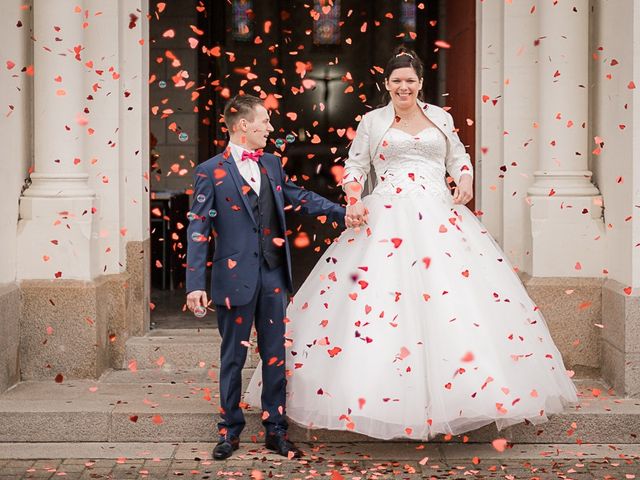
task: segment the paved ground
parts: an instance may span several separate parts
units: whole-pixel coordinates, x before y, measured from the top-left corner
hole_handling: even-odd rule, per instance
[[[106,444],[0,444],[0,480],[37,478],[42,479],[194,479],[324,479],[334,480],[347,479],[496,479],[521,480],[574,479],[629,480],[640,479],[640,445],[515,445],[501,453],[486,444],[424,444],[414,443],[304,444],[305,457],[297,462],[270,454],[258,444],[244,444],[234,457],[224,462],[211,461],[210,456],[211,444]]]

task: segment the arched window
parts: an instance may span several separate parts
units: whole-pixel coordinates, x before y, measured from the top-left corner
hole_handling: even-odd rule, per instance
[[[252,41],[254,37],[253,26],[253,0],[233,0],[232,7],[232,11],[233,31],[232,35],[234,40],[239,41]]]
[[[314,19],[313,28],[313,38],[314,44],[321,45],[336,45],[340,44],[340,19],[341,15],[340,6],[340,0],[314,0],[314,7],[312,14]]]
[[[403,42],[413,42],[416,37],[416,5],[415,0],[402,0],[401,5],[400,17],[401,27],[401,31],[404,33]]]

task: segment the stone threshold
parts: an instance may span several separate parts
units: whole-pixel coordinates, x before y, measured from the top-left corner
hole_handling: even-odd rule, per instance
[[[383,442],[315,443],[298,442],[298,446],[304,451],[307,461],[319,456],[326,460],[352,460],[421,461],[428,457],[430,463],[445,462],[455,460],[468,460],[476,456],[483,461],[534,460],[552,459],[557,460],[632,459],[640,459],[640,444],[513,444],[503,452],[498,452],[491,444],[483,443],[453,444],[432,444],[421,442]],[[114,459],[118,460],[141,459],[210,460],[214,443],[112,443],[104,442],[48,443],[0,443],[0,459],[24,460],[49,459]],[[249,442],[241,443],[240,449],[231,457],[230,461],[252,461],[257,457],[271,461],[287,461],[281,457],[266,450],[262,444]]]
[[[0,396],[0,442],[15,443],[63,442],[67,443],[90,442],[116,444],[123,442],[161,443],[208,442],[214,440],[219,406],[217,395],[217,368],[166,371],[162,369],[134,371],[111,371],[98,381],[82,380],[23,382]],[[640,399],[620,398],[597,379],[575,379],[579,389],[579,404],[551,417],[549,422],[537,426],[520,424],[497,431],[494,424],[453,438],[439,436],[427,443],[444,445],[468,441],[479,443],[504,438],[516,444],[552,444],[572,442],[587,444],[638,444],[637,433],[640,429]],[[390,443],[345,431],[311,430],[292,423],[289,434],[296,442],[359,443],[375,442],[384,445]],[[261,440],[263,432],[259,410],[246,410],[245,440]],[[244,369],[244,385],[248,383],[253,369]]]

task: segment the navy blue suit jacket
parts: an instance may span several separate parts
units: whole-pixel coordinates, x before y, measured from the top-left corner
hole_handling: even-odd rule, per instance
[[[187,292],[206,289],[206,266],[209,236],[213,236],[215,244],[212,270],[211,297],[214,304],[237,306],[248,304],[254,296],[258,278],[260,233],[258,224],[254,218],[247,196],[246,186],[232,156],[228,154],[220,154],[197,166],[195,173],[193,203],[189,215],[186,284]],[[265,170],[275,198],[276,208],[284,237],[283,245],[287,266],[287,287],[292,292],[290,249],[286,236],[285,205],[289,204],[297,211],[311,215],[326,215],[330,221],[335,221],[344,226],[345,208],[336,204],[313,192],[303,189],[292,182],[284,172],[279,158],[271,154],[263,154],[259,163]]]

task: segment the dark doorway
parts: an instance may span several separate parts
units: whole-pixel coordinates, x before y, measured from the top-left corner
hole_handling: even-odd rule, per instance
[[[271,110],[275,131],[267,150],[281,156],[287,173],[299,184],[334,201],[342,201],[342,190],[336,186],[347,151],[361,115],[380,104],[383,87],[382,70],[396,46],[404,43],[416,51],[425,64],[424,94],[427,101],[441,106],[456,105],[451,111],[465,143],[473,146],[473,126],[467,126],[466,118],[474,119],[475,11],[468,1],[447,2],[382,0],[363,2],[352,0],[277,0],[268,2],[255,0],[191,0],[195,15],[181,28],[183,45],[196,44],[194,66],[198,73],[189,76],[196,84],[189,90],[191,115],[172,125],[174,134],[180,135],[192,117],[197,121],[192,132],[194,146],[187,169],[221,152],[228,138],[220,121],[224,104],[229,96],[242,91],[263,97]],[[289,212],[287,222],[293,247],[294,286],[296,291],[321,255],[340,231],[315,219]],[[184,305],[184,287],[178,280],[172,302]],[[156,25],[155,37],[162,41],[167,26]],[[183,191],[190,193],[191,176],[186,175]],[[184,253],[179,253],[180,266],[184,267]]]
[[[211,86],[207,95],[202,95],[200,104],[201,146],[199,157],[202,162],[220,151],[227,138],[219,121],[226,95],[242,91],[265,97],[272,108],[272,122],[276,129],[269,150],[282,156],[286,171],[300,185],[313,190],[335,201],[341,201],[342,192],[336,185],[347,150],[361,115],[380,104],[383,85],[382,70],[396,46],[404,43],[418,53],[427,67],[424,88],[428,102],[438,103],[438,52],[434,45],[440,33],[438,2],[399,2],[394,0],[319,2],[310,1],[281,0],[270,2],[209,2],[210,12],[202,16],[201,29],[206,32],[208,44],[216,47],[215,54],[200,56],[200,81]],[[290,212],[287,219],[291,238],[298,247],[293,249],[294,282],[297,289],[337,232],[330,225]],[[238,18],[234,16],[234,3],[243,3],[249,7],[248,33],[244,37],[239,33]],[[336,43],[318,44],[316,33],[320,25],[326,31],[334,27]],[[338,10],[337,24],[323,23],[319,5]]]
[[[448,0],[441,14],[444,26],[443,35],[449,47],[442,50],[445,68],[446,105],[451,106],[450,112],[453,116],[458,133],[472,159],[475,166],[475,115],[476,97],[475,93],[476,77],[476,11],[475,3],[467,0]],[[476,209],[474,199],[467,206],[472,210]]]

